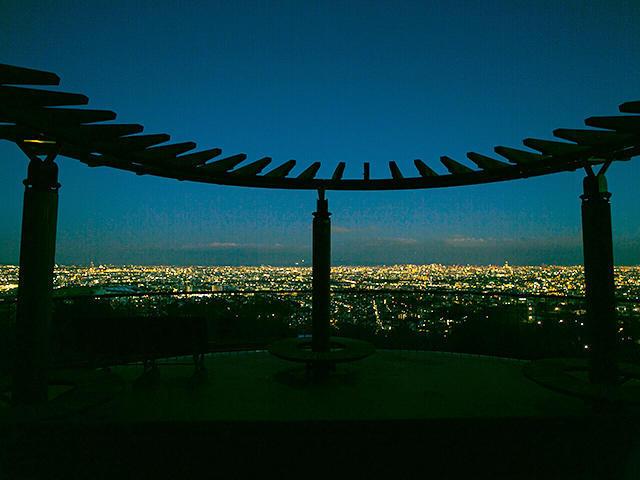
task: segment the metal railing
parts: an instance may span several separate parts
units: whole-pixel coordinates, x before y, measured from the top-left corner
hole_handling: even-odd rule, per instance
[[[560,356],[582,356],[590,349],[586,337],[584,297],[487,291],[432,289],[427,290],[361,289],[333,289],[332,294],[331,334],[367,340],[380,348],[423,349],[502,356],[527,359]],[[311,290],[236,290],[232,291],[218,291],[115,293],[69,297],[54,297],[54,308],[52,336],[59,350],[68,344],[79,324],[101,320],[148,317],[201,318],[206,324],[208,351],[262,348],[278,338],[311,334]],[[640,363],[640,308],[633,300],[619,299],[617,308],[621,358]],[[4,331],[15,321],[15,298],[0,302],[0,318],[4,318]],[[122,329],[121,335],[126,336],[126,321],[114,321],[112,326]],[[10,349],[10,331],[0,346],[0,351]]]

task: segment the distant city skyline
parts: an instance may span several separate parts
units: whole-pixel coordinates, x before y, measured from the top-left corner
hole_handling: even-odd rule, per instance
[[[405,264],[424,265],[432,264],[455,265],[502,265],[506,263],[523,266],[554,265],[570,266],[583,264],[581,238],[523,239],[479,239],[456,236],[446,238],[421,240],[401,238],[347,240],[338,238],[333,240],[332,265],[401,265]],[[271,265],[276,266],[311,266],[311,242],[305,245],[281,244],[277,243],[270,245],[231,243],[216,243],[208,245],[193,245],[175,249],[151,248],[134,248],[123,250],[88,252],[58,252],[57,262],[62,265],[82,264],[143,265],[212,266],[220,265],[241,266]],[[638,265],[637,257],[640,246],[640,242],[618,241],[614,246],[616,265]]]
[[[442,175],[447,170],[437,161],[442,154],[467,164],[466,152],[475,151],[495,158],[494,145],[522,148],[522,138],[551,138],[555,128],[584,128],[585,117],[616,114],[619,103],[640,99],[640,45],[634,33],[640,30],[640,4],[631,0],[592,2],[501,1],[493,2],[296,2],[222,1],[207,4],[116,0],[108,3],[0,2],[3,18],[0,62],[56,72],[61,78],[60,90],[88,95],[90,108],[115,110],[121,123],[143,123],[146,133],[169,133],[173,142],[195,141],[200,149],[220,147],[224,156],[246,152],[247,163],[268,155],[277,164],[296,158],[295,176],[314,161],[323,162],[318,176],[329,177],[339,161],[346,161],[345,179],[362,176],[362,162],[371,162],[371,178],[389,177],[388,161],[395,161],[405,177],[418,175],[412,161],[418,157]],[[267,190],[207,185],[143,176],[102,167],[92,169],[76,161],[60,157],[60,196],[56,262],[60,264],[119,264],[288,265],[311,260],[311,222],[316,192]],[[333,225],[333,264],[447,264],[582,265],[580,206],[583,172],[568,172],[536,178],[466,187],[394,192],[327,192]],[[640,203],[637,199],[640,159],[614,164],[607,173],[612,207],[615,264],[640,265]],[[3,172],[0,180],[0,264],[18,264],[25,156],[10,142],[0,141]]]
[[[434,264],[451,265],[499,266],[506,264],[517,266],[583,266],[581,239],[568,238],[487,240],[469,239],[470,245],[454,245],[459,241],[464,243],[467,239],[449,238],[418,241],[403,239],[389,239],[342,243],[332,251],[332,266],[343,266],[430,265]],[[276,244],[269,246],[230,243],[217,245],[178,249],[146,248],[135,248],[109,251],[104,248],[97,252],[58,252],[56,261],[57,265],[135,265],[158,266],[166,265],[181,266],[265,266],[288,267],[303,266],[312,267],[310,245],[292,245]],[[637,259],[640,243],[636,241],[619,241],[614,243],[615,266],[636,266],[640,264]],[[12,261],[0,261],[0,265],[18,265],[18,259]]]
[[[495,292],[508,294],[578,296],[585,296],[584,270],[582,266],[518,266],[507,264],[490,266],[448,265],[433,264],[427,265],[353,266],[333,266],[332,271],[332,288],[337,291],[383,290],[398,291],[459,291],[484,293]],[[312,286],[312,269],[307,266],[286,267],[266,266],[199,266],[195,267],[169,266],[113,265],[70,266],[58,265],[54,271],[53,284],[57,295],[71,295],[90,292],[115,293],[209,292],[270,290],[277,291],[309,291]],[[614,278],[617,298],[630,302],[640,298],[640,267],[614,267]],[[18,291],[19,273],[18,266],[0,266],[0,295],[13,295]]]

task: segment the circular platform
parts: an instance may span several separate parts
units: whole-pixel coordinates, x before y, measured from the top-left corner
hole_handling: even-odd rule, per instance
[[[630,404],[640,404],[640,366],[622,363],[618,365],[620,377],[620,384],[612,386],[592,384],[588,378],[588,363],[587,359],[569,358],[554,358],[534,361],[526,365],[523,370],[526,377],[540,385],[555,391],[598,402],[604,402]]]
[[[25,421],[41,421],[75,416],[87,410],[108,402],[123,391],[124,384],[120,377],[107,370],[66,369],[51,372],[48,388],[50,400],[40,404],[19,406],[11,406],[9,390],[7,390],[0,405],[0,422],[13,423],[19,423]]]
[[[367,342],[359,340],[341,337],[330,337],[330,350],[327,352],[315,352],[311,350],[311,343],[312,341],[310,337],[301,337],[297,338],[287,338],[276,342],[268,347],[268,351],[277,357],[287,360],[301,362],[334,364],[334,363],[355,361],[366,357],[374,353],[375,349],[373,345]]]

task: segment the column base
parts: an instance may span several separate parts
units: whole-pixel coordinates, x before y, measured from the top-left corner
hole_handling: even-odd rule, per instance
[[[268,351],[272,354],[280,358],[287,360],[306,363],[314,368],[318,367],[321,368],[338,363],[358,360],[367,357],[375,352],[375,347],[368,342],[359,340],[341,337],[330,337],[329,342],[330,350],[326,352],[314,352],[311,347],[312,343],[312,338],[308,337],[299,337],[297,338],[287,338],[276,342],[268,347]]]
[[[609,385],[595,384],[589,381],[588,374],[588,360],[577,358],[553,358],[533,361],[523,367],[523,372],[527,378],[544,387],[562,393],[582,398],[592,403],[597,410],[610,410],[615,411],[625,404],[640,404],[640,385],[636,382],[625,383],[629,380],[640,380],[640,366],[622,363],[618,365],[621,377],[617,385]]]

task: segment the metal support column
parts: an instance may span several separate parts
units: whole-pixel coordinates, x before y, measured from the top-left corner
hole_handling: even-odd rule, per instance
[[[589,352],[589,378],[592,383],[604,385],[613,385],[617,383],[618,375],[616,354],[617,346],[617,332],[613,259],[611,216],[609,199],[611,195],[607,190],[607,183],[603,171],[596,175],[588,168],[588,176],[583,179],[584,193],[581,197],[582,201],[582,220],[587,316],[587,325]]]
[[[50,155],[43,161],[25,151],[31,157],[25,182],[20,255],[19,283],[16,319],[16,346],[13,369],[12,403],[18,405],[33,404],[47,401],[47,372],[49,365],[49,331],[52,313],[52,286],[55,250],[58,198],[58,168],[54,161],[56,154]]]
[[[313,290],[312,309],[312,352],[329,352],[330,314],[330,265],[331,239],[330,214],[328,210],[328,202],[324,197],[324,190],[318,190],[319,196],[317,203],[317,211],[313,213],[313,244],[312,248],[313,260],[313,275],[312,286]]]

